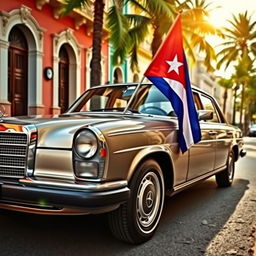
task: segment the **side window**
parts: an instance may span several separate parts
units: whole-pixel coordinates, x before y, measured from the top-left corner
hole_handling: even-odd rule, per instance
[[[151,87],[146,87],[143,92],[143,100],[141,100],[141,103],[139,107],[138,106],[138,111],[141,113],[148,114],[166,116],[176,116],[173,110],[171,103],[166,96],[159,91],[153,84]]]
[[[219,123],[219,118],[215,107],[213,101],[209,98],[203,95],[201,95],[201,101],[203,106],[202,106],[204,110],[212,110],[213,112],[213,119],[206,122],[212,122]]]
[[[204,109],[202,107],[202,105],[200,99],[200,97],[198,93],[194,92],[193,93],[193,97],[195,105],[196,110]]]

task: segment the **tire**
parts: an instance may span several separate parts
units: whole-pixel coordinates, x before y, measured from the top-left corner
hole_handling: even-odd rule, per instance
[[[217,182],[218,187],[227,187],[231,186],[234,178],[235,168],[235,164],[234,153],[235,152],[231,151],[228,158],[227,165],[226,169],[215,175],[216,179],[216,184]]]
[[[151,159],[148,159],[141,164],[137,169],[129,184],[131,193],[129,200],[120,206],[117,210],[110,212],[108,216],[110,228],[113,234],[117,239],[134,244],[139,244],[148,241],[153,235],[158,225],[162,212],[164,200],[164,181],[161,169],[157,162]]]

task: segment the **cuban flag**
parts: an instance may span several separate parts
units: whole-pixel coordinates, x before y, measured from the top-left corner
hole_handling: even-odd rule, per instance
[[[201,140],[201,132],[198,117],[193,98],[187,64],[183,46],[181,23],[181,18],[179,14],[167,35],[165,40],[162,44],[145,73],[144,74],[170,101],[178,118],[179,127],[178,138],[179,147],[184,154],[191,146]]]

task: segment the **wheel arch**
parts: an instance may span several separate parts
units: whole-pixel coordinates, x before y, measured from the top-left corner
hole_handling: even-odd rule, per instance
[[[234,152],[235,162],[238,160],[239,156],[239,150],[238,145],[233,145],[231,149],[231,151],[233,151]]]
[[[139,165],[148,159],[152,159],[156,161],[159,165],[160,166],[163,173],[165,185],[165,189],[172,189],[174,180],[174,173],[173,162],[169,153],[165,150],[154,150],[145,154],[145,152],[139,152],[135,158],[134,159],[129,169],[128,176],[128,181],[129,183]]]

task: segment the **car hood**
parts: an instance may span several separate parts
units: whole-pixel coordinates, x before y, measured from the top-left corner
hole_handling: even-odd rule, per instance
[[[38,137],[37,146],[44,148],[53,148],[68,149],[72,148],[74,134],[79,130],[85,128],[94,127],[101,131],[106,136],[110,133],[112,134],[125,132],[142,130],[151,128],[159,129],[159,121],[153,124],[152,119],[148,120],[135,115],[133,116],[118,114],[109,114],[105,113],[103,114],[90,114],[86,115],[82,114],[69,114],[49,116],[38,116],[16,117],[4,118],[0,124],[8,123],[13,125],[29,127],[33,126],[37,129]],[[176,126],[174,121],[174,126]]]

